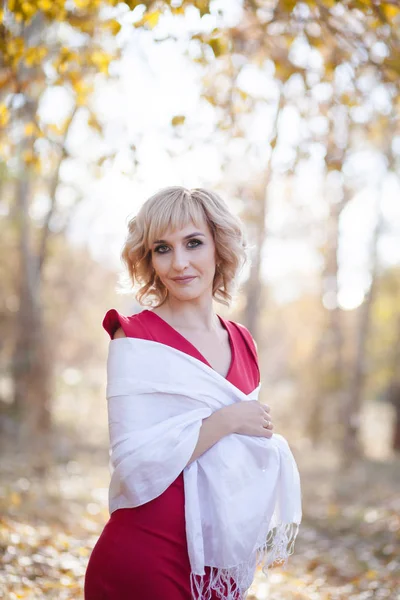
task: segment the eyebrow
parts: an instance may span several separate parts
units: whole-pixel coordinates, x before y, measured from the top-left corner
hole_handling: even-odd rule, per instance
[[[188,239],[195,236],[201,236],[205,237],[205,235],[203,233],[199,232],[194,232],[190,234],[185,236],[183,239]],[[153,242],[153,244],[162,243],[169,243],[165,240],[161,239]]]

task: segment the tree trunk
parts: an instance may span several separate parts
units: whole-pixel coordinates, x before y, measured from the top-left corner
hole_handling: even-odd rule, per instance
[[[371,311],[376,292],[376,284],[378,265],[377,249],[383,223],[383,219],[380,208],[380,195],[378,199],[377,215],[376,222],[371,243],[370,256],[370,261],[371,283],[369,290],[359,310],[359,323],[358,327],[355,360],[351,376],[348,394],[347,409],[343,415],[345,424],[342,461],[343,466],[348,466],[353,459],[361,458],[363,453],[362,450],[359,431],[360,429],[360,417],[362,406],[362,400],[364,385],[366,374],[366,347],[370,328],[371,316]]]
[[[20,261],[19,278],[19,306],[16,318],[16,341],[14,351],[12,370],[14,385],[14,409],[19,428],[17,437],[18,447],[29,451],[36,461],[39,469],[45,468],[50,441],[51,421],[50,403],[51,399],[51,359],[48,355],[44,329],[40,295],[41,291],[38,258],[32,247],[29,207],[30,182],[28,169],[18,180],[16,199],[16,215],[19,233],[19,255]]]
[[[325,303],[325,324],[320,334],[320,338],[316,344],[311,368],[315,374],[315,383],[313,393],[313,400],[310,405],[310,412],[307,425],[307,431],[314,448],[327,437],[324,430],[326,402],[336,402],[340,404],[344,381],[342,318],[342,312],[338,304],[338,293],[339,289],[338,278],[339,267],[338,260],[339,232],[339,221],[341,212],[345,204],[344,200],[342,203],[329,202],[329,212],[327,224],[327,236],[325,250],[325,265],[322,277],[321,295]],[[338,444],[340,437],[340,431],[337,427],[337,437],[336,441]]]
[[[393,405],[395,413],[395,420],[394,424],[392,448],[395,452],[400,452],[400,375],[399,371],[400,357],[400,314],[397,319],[397,324],[396,328],[397,332],[396,342],[394,345],[391,360],[393,374],[387,390],[387,400]]]
[[[393,437],[393,443],[392,447],[395,452],[400,453],[400,397],[399,399],[399,403],[395,407],[395,419]]]
[[[250,209],[251,214],[249,226],[251,226],[254,234],[255,242],[255,253],[252,259],[250,269],[250,273],[245,289],[246,303],[242,320],[244,324],[249,330],[256,340],[262,341],[262,336],[260,336],[258,331],[259,325],[259,317],[264,287],[261,274],[262,254],[267,235],[267,228],[266,223],[267,215],[268,189],[272,173],[272,169],[271,165],[274,151],[277,145],[279,117],[284,106],[285,98],[281,92],[279,99],[275,116],[270,143],[272,149],[269,161],[259,185],[255,186],[252,191],[254,195],[252,199],[252,205]],[[260,344],[259,350],[262,349]]]
[[[252,334],[255,339],[260,339],[258,332],[258,319],[260,310],[262,293],[263,287],[261,275],[262,249],[265,241],[266,233],[265,229],[266,209],[266,197],[267,190],[265,184],[260,189],[255,192],[255,197],[253,201],[254,212],[253,231],[256,242],[253,256],[251,261],[250,272],[245,289],[246,303],[242,320],[244,324]]]
[[[340,234],[340,220],[341,214],[349,199],[349,195],[345,186],[337,182],[335,175],[342,170],[345,157],[346,138],[348,133],[349,117],[347,112],[340,111],[337,105],[331,105],[330,110],[330,115],[329,129],[326,142],[327,148],[326,161],[326,180],[325,195],[329,212],[326,224],[326,241],[323,250],[325,258],[321,289],[322,300],[325,307],[326,323],[322,330],[314,352],[315,362],[310,366],[315,374],[316,383],[314,387],[313,401],[310,406],[310,413],[308,421],[308,430],[314,446],[327,437],[324,430],[327,405],[336,407],[337,426],[330,436],[338,445],[342,434],[340,427],[341,421],[338,415],[343,402],[343,393],[345,386],[345,373],[343,355],[344,342],[342,320],[342,311],[338,303],[339,281],[339,262],[338,257]]]

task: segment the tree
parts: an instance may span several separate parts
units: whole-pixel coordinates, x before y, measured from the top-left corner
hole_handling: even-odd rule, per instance
[[[62,177],[63,164],[72,158],[69,139],[77,118],[86,113],[88,126],[101,137],[102,125],[91,103],[91,96],[99,79],[111,77],[110,67],[122,52],[118,38],[124,14],[139,7],[143,14],[133,22],[133,27],[152,30],[163,12],[182,15],[188,6],[196,6],[203,15],[209,10],[208,0],[186,0],[178,9],[166,1],[120,1],[77,0],[73,3],[62,0],[51,2],[44,0],[8,0],[0,12],[0,156],[14,184],[8,191],[9,220],[15,231],[19,265],[15,272],[18,295],[18,311],[15,318],[16,330],[14,358],[12,370],[14,382],[14,406],[20,426],[18,440],[28,445],[38,457],[46,455],[51,427],[52,373],[53,365],[48,342],[51,332],[46,330],[43,316],[43,286],[51,239],[64,233],[74,209],[81,199],[79,191]],[[61,92],[69,107],[62,123],[49,122],[41,110],[47,99]],[[32,207],[38,194],[46,198],[47,208],[39,220],[32,217]],[[67,210],[59,203],[59,191],[67,186],[73,201]],[[113,157],[100,155],[90,167],[95,174],[105,160]]]

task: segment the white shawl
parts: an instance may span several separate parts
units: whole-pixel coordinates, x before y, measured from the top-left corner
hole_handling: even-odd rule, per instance
[[[126,337],[110,341],[107,365],[107,392],[109,424],[111,481],[109,491],[109,511],[141,505],[161,495],[183,470],[184,481],[186,536],[191,569],[190,581],[193,600],[208,600],[213,588],[222,599],[231,600],[245,597],[254,577],[257,565],[261,564],[264,574],[276,560],[286,566],[287,558],[292,553],[302,516],[300,478],[295,460],[284,437],[275,433],[269,438],[236,434],[227,435],[186,467],[198,441],[202,420],[224,406],[240,401],[257,400],[261,384],[247,395],[209,366],[184,352],[155,341]],[[205,565],[211,568],[209,581],[203,578]]]

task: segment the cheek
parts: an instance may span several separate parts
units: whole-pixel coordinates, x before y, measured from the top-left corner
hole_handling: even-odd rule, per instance
[[[203,251],[201,258],[201,261],[203,265],[207,270],[211,270],[215,269],[215,258],[213,249],[208,248]]]
[[[168,261],[167,256],[167,254],[163,255],[158,253],[153,253],[152,258],[152,263],[154,268],[158,271],[162,271],[165,267]]]
[[[164,275],[165,267],[163,267],[162,263],[163,262],[156,258],[155,257],[152,261],[152,265],[154,270],[158,276],[163,277]]]

